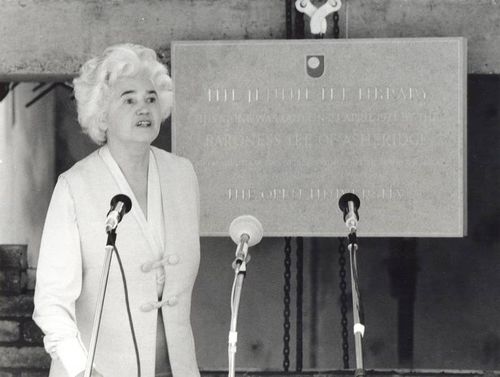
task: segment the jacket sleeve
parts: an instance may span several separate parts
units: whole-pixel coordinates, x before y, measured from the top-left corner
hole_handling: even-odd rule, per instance
[[[54,360],[59,360],[70,377],[75,376],[85,369],[87,352],[81,341],[79,332],[77,328],[75,313],[75,303],[80,294],[82,286],[82,264],[80,240],[73,199],[67,182],[62,175],[58,180],[52,195],[43,231],[37,270],[36,285],[34,299],[35,309],[33,315],[33,319],[45,334],[44,341],[45,348]]]

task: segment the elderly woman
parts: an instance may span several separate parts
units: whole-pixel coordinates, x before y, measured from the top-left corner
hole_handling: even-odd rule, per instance
[[[45,334],[44,343],[47,351],[52,357],[50,377],[83,375],[92,328],[104,257],[106,238],[104,222],[111,198],[120,193],[131,197],[133,207],[118,226],[116,245],[121,257],[127,282],[131,314],[139,351],[142,377],[165,376],[184,377],[199,376],[190,321],[191,294],[199,264],[199,201],[197,179],[192,166],[188,160],[151,146],[159,132],[162,121],[169,116],[172,104],[172,86],[166,67],[159,63],[153,50],[138,45],[124,44],[107,48],[102,56],[90,60],[83,65],[79,76],[74,82],[79,121],[84,131],[101,147],[60,175],[52,196],[43,232],[37,274],[34,319]],[[111,266],[94,362],[95,375],[112,376],[133,376],[137,374],[136,361],[119,267],[114,258]]]

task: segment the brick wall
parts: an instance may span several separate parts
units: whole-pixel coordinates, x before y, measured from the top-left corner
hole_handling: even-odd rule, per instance
[[[47,377],[50,363],[50,358],[46,353],[43,347],[43,334],[32,320],[33,304],[34,270],[27,269],[27,245],[0,245],[0,377]]]

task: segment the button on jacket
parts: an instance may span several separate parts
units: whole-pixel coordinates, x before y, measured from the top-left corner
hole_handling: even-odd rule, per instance
[[[34,319],[45,333],[44,341],[47,351],[53,356],[50,377],[72,376],[80,371],[76,366],[84,362],[92,331],[93,319],[102,270],[106,238],[104,222],[111,198],[122,191],[104,158],[107,147],[105,146],[76,164],[59,177],[50,204],[43,233],[38,264]],[[161,200],[157,205],[162,205],[164,230],[164,250],[158,254],[158,241],[147,227],[137,207],[125,215],[118,227],[116,244],[125,270],[132,316],[141,360],[141,376],[154,377],[156,341],[157,310],[162,310],[169,360],[174,377],[199,377],[190,318],[191,296],[199,265],[199,196],[196,175],[189,161],[154,147],[150,147],[157,166],[161,190]],[[137,375],[133,343],[129,327],[122,281],[116,258],[113,256],[94,363],[103,376],[133,376]]]

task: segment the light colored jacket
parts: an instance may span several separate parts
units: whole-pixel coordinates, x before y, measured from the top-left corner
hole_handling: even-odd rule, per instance
[[[190,318],[191,295],[199,265],[199,197],[197,180],[191,163],[185,159],[152,147],[159,173],[163,210],[165,229],[165,248],[162,258],[154,250],[154,241],[138,215],[138,207],[126,215],[118,226],[116,244],[124,266],[133,321],[139,349],[142,377],[154,377],[155,363],[157,308],[162,310],[171,368],[174,377],[199,377]],[[50,377],[67,377],[68,366],[63,367],[64,359],[85,357],[89,345],[104,256],[105,237],[104,222],[111,198],[121,189],[97,150],[59,177],[50,203],[43,234],[37,272],[34,319],[44,332],[47,351],[53,356]],[[105,377],[137,375],[136,361],[126,309],[123,285],[117,261],[114,255],[111,266],[94,364]],[[157,299],[157,269],[163,269],[165,277],[162,300]]]

